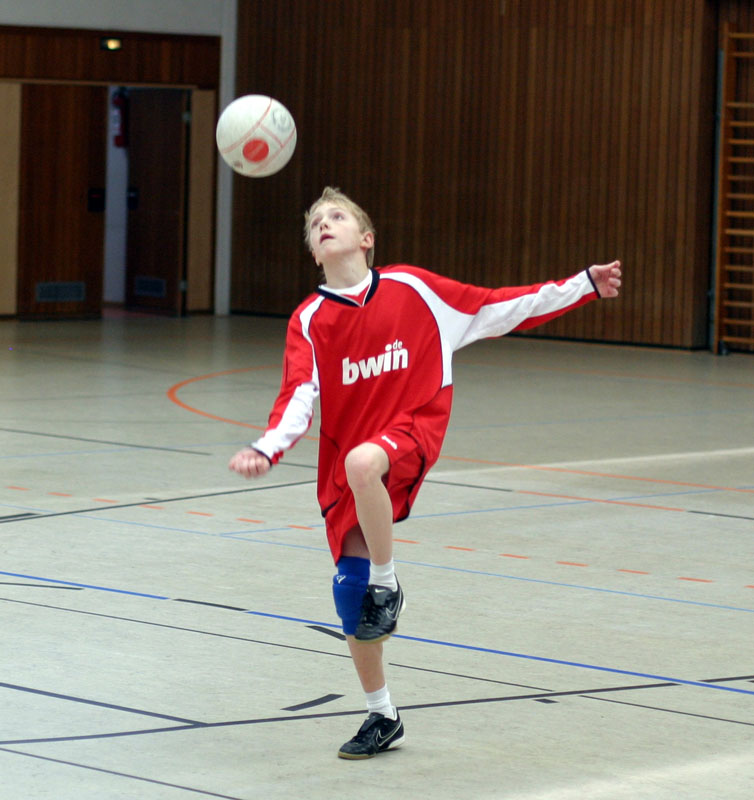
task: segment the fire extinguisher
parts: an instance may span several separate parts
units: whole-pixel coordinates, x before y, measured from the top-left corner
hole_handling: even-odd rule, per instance
[[[113,146],[123,148],[128,147],[128,93],[123,87],[113,93],[111,102],[112,106],[111,117],[111,125],[113,136]]]

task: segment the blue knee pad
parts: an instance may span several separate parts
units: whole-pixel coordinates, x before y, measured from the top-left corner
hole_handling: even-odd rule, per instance
[[[343,556],[337,563],[338,574],[333,577],[333,595],[337,614],[342,619],[343,632],[348,635],[354,634],[360,618],[362,602],[368,584],[370,565],[369,559],[364,558]]]

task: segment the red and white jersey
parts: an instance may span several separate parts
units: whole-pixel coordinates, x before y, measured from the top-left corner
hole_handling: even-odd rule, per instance
[[[565,280],[527,286],[490,289],[461,283],[414,266],[395,265],[371,271],[371,284],[363,298],[354,299],[323,287],[300,303],[289,321],[281,389],[270,415],[267,431],[252,446],[275,462],[307,432],[311,422],[314,403],[319,396],[321,417],[318,482],[318,498],[324,515],[346,489],[343,461],[350,449],[386,429],[401,429],[418,443],[428,469],[438,458],[450,415],[452,395],[452,353],[479,339],[501,336],[509,332],[534,327],[599,296],[587,270]]]

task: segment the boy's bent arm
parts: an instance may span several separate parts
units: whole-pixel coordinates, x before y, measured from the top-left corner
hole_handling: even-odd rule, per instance
[[[262,436],[236,455],[231,462],[231,468],[249,478],[264,474],[308,431],[312,419],[314,404],[319,394],[319,384],[312,346],[304,332],[299,313],[294,313],[288,327],[280,391],[269,416],[268,425]],[[242,468],[236,470],[233,463]]]

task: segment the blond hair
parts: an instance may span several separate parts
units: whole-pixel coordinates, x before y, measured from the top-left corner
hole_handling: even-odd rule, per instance
[[[317,199],[305,213],[304,236],[307,247],[311,250],[311,239],[310,220],[318,207],[325,203],[331,203],[348,211],[355,217],[361,233],[370,232],[374,235],[375,231],[373,223],[367,213],[357,204],[337,188],[328,186],[323,190],[321,197]],[[367,266],[372,268],[374,259],[374,245],[366,253]]]

